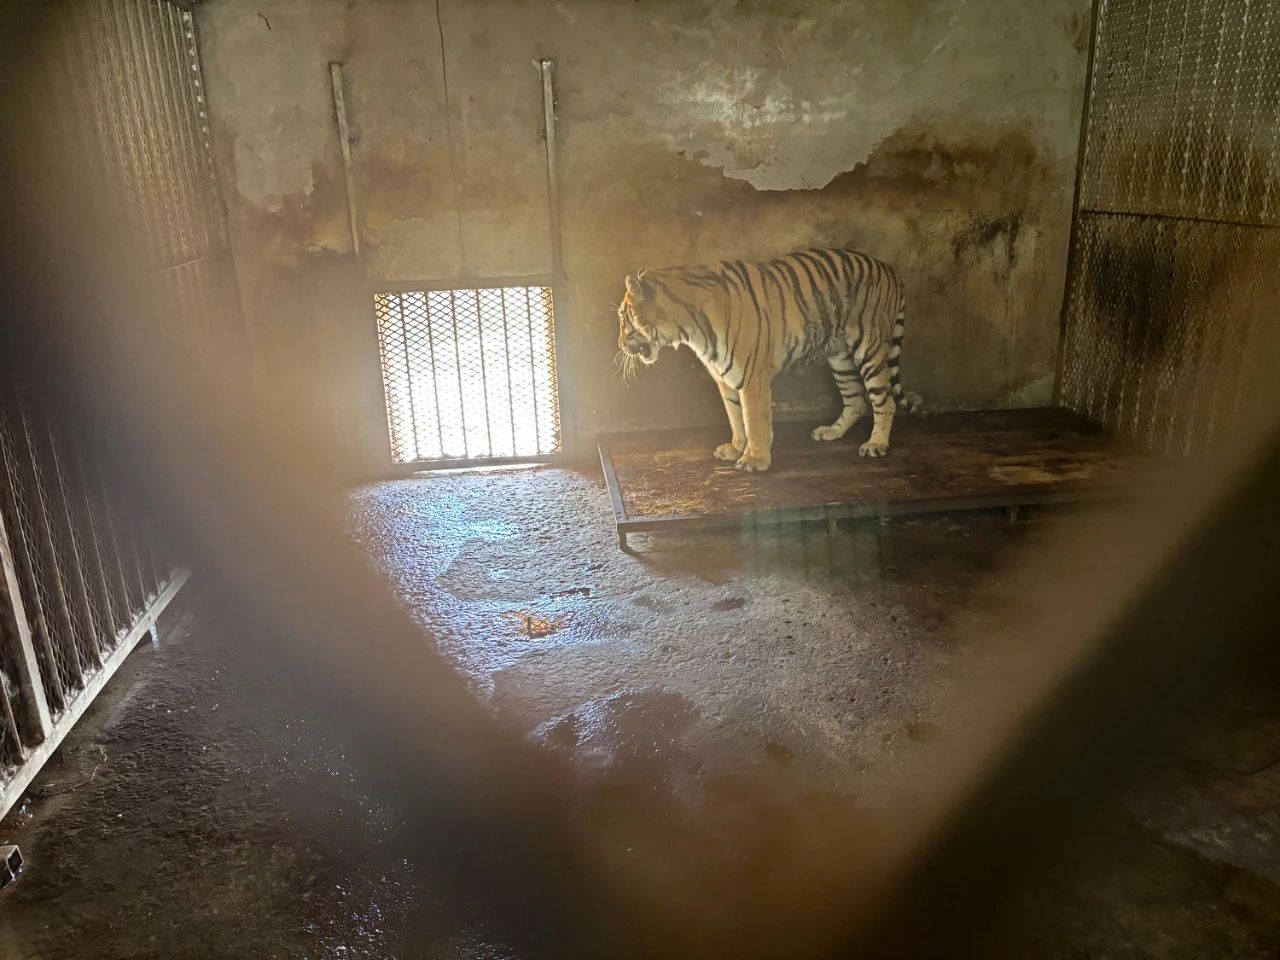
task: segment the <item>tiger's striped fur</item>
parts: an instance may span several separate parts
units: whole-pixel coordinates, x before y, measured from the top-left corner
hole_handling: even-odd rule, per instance
[[[823,359],[830,366],[844,404],[836,422],[812,431],[814,440],[827,441],[842,437],[870,404],[874,421],[870,438],[858,448],[861,456],[878,457],[887,453],[895,408],[915,409],[915,403],[902,392],[899,369],[906,306],[900,280],[890,266],[865,254],[843,249],[809,249],[764,262],[725,261],[713,266],[664,268],[626,277],[626,293],[619,309],[621,358],[627,363],[653,363],[662,347],[686,345],[696,353],[718,386],[731,427],[731,440],[714,451],[717,458],[736,461],[738,470],[763,471],[771,466],[772,424],[771,397],[773,377],[787,367]]]

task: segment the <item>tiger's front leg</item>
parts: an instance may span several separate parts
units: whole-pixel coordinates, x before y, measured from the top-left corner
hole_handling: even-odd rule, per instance
[[[717,459],[728,461],[737,461],[747,445],[741,398],[738,391],[717,379],[717,383],[731,429],[731,440],[717,447],[714,454]]]
[[[740,393],[747,444],[742,455],[735,464],[736,469],[751,472],[768,470],[771,464],[771,446],[773,438],[771,401],[771,377],[764,376],[744,385]]]

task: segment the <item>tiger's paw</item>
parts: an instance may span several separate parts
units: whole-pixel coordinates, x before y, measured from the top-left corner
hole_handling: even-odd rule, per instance
[[[714,452],[714,456],[718,459],[724,461],[736,461],[742,455],[742,448],[733,444],[732,442],[728,442],[717,447]]]
[[[859,447],[859,456],[866,458],[879,458],[885,456],[888,451],[888,443],[874,442],[869,440]]]
[[[837,440],[844,436],[846,431],[833,426],[821,426],[814,429],[811,433],[811,437],[816,441],[832,441]]]
[[[745,472],[763,472],[768,470],[771,464],[771,458],[769,454],[762,455],[746,452],[735,462],[735,469]]]

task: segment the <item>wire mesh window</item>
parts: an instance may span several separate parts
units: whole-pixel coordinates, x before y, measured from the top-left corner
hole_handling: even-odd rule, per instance
[[[540,457],[561,451],[561,435],[556,376],[552,291],[544,286],[511,287],[384,293],[374,295],[392,456],[396,463]]]

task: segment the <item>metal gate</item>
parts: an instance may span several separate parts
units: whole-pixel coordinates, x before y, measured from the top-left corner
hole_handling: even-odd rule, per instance
[[[0,391],[0,733],[0,816],[9,809],[54,749],[185,581],[187,575],[140,511],[110,488],[105,472],[85,456],[74,435],[50,415],[39,398],[6,385]],[[41,103],[72,175],[112,202],[126,241],[145,254],[149,283],[174,321],[244,335],[223,212],[216,186],[193,20],[189,11],[167,0],[80,0],[65,4],[41,80]]]
[[[1157,450],[1186,454],[1205,453],[1230,440],[1248,405],[1253,384],[1276,374],[1260,365],[1275,325],[1280,290],[1280,7],[1265,0],[1099,0],[1061,348],[1060,400],[1111,430]]]

